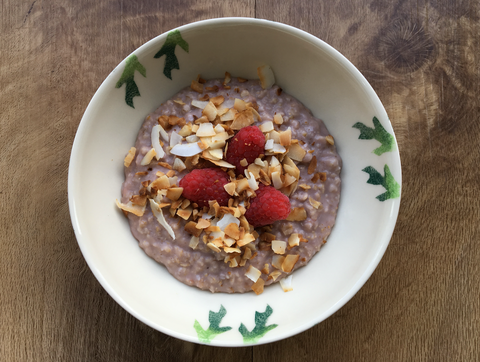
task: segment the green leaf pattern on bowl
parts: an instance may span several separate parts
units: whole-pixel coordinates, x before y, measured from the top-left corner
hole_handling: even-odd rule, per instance
[[[172,79],[171,72],[174,69],[180,69],[178,60],[175,54],[175,49],[178,44],[184,51],[189,52],[189,45],[182,37],[179,30],[175,30],[167,34],[167,39],[162,47],[154,56],[154,58],[159,58],[166,54],[164,69],[163,74],[170,79]]]
[[[230,326],[220,327],[220,324],[227,312],[222,304],[218,312],[209,311],[209,327],[205,330],[196,319],[194,322],[194,328],[200,342],[209,344],[216,336],[232,329]],[[266,326],[267,320],[273,312],[273,310],[268,304],[264,313],[255,312],[255,326],[250,332],[242,322],[238,330],[243,337],[244,343],[256,343],[268,332],[279,325],[275,324]]]
[[[125,68],[120,78],[116,84],[116,88],[120,88],[124,83],[126,84],[125,97],[125,101],[130,107],[135,108],[133,102],[133,98],[136,96],[140,96],[139,90],[134,78],[135,71],[137,71],[146,78],[146,69],[138,60],[136,55],[133,54],[126,59]]]
[[[373,122],[374,128],[371,128],[360,122],[355,123],[352,127],[360,130],[360,134],[358,138],[366,140],[374,139],[380,142],[381,146],[377,148],[372,152],[379,156],[386,152],[390,152],[394,149],[395,143],[393,135],[389,134],[381,124],[377,117],[373,116]],[[381,185],[386,189],[385,193],[381,194],[376,197],[379,201],[384,201],[389,199],[398,198],[400,195],[400,186],[396,181],[390,171],[388,165],[384,165],[384,176],[381,175],[376,169],[371,166],[366,167],[361,171],[368,173],[370,177],[367,181],[368,184],[377,185]]]
[[[212,339],[216,337],[217,335],[228,331],[233,328],[229,326],[225,327],[220,327],[219,325],[226,314],[226,309],[221,305],[219,312],[209,311],[209,319],[210,325],[205,331],[197,320],[195,320],[194,325],[195,330],[196,330],[199,341],[203,343],[210,343]]]

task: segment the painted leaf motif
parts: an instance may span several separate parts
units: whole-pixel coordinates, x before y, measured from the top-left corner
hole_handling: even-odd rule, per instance
[[[136,84],[134,77],[135,71],[137,71],[146,78],[146,70],[144,66],[139,62],[137,56],[134,54],[127,58],[125,68],[120,78],[116,84],[116,88],[120,88],[124,83],[126,84],[125,101],[130,107],[134,108],[133,99],[136,96],[140,96],[140,93]]]
[[[221,321],[226,314],[226,309],[221,305],[219,312],[209,311],[209,321],[210,325],[205,331],[197,320],[195,320],[194,325],[198,337],[200,342],[206,343],[210,343],[212,339],[213,339],[219,334],[229,331],[233,327],[226,326],[228,327],[220,327],[219,325]]]
[[[387,132],[380,122],[376,117],[373,117],[374,128],[367,127],[367,126],[360,122],[355,123],[352,127],[359,129],[360,131],[359,139],[365,139],[367,140],[374,139],[380,142],[381,146],[377,148],[372,152],[379,156],[384,153],[392,151],[394,147],[395,142],[393,136]]]
[[[400,185],[396,181],[390,171],[388,166],[386,164],[384,167],[384,172],[385,176],[382,176],[377,170],[370,166],[367,167],[361,170],[369,174],[369,178],[366,182],[373,185],[381,185],[388,191],[376,197],[378,200],[383,201],[390,199],[396,198],[400,196]]]
[[[239,330],[243,337],[244,343],[256,343],[269,331],[277,327],[279,325],[274,324],[267,326],[266,325],[267,320],[269,316],[273,313],[273,310],[268,304],[264,313],[255,312],[255,326],[252,331],[248,331],[248,330],[243,323],[240,325]]]
[[[175,54],[175,49],[178,44],[184,51],[189,52],[189,45],[182,37],[179,30],[175,30],[167,34],[167,39],[162,47],[154,56],[154,58],[159,58],[164,55],[166,55],[164,69],[163,74],[170,79],[172,79],[171,72],[174,69],[179,69],[179,63],[177,58]]]

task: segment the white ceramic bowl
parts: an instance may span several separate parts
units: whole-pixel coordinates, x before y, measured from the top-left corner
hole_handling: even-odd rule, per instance
[[[188,24],[177,29],[188,46],[188,52],[178,45],[174,51],[180,68],[171,70],[172,80],[164,75],[165,57],[153,58],[167,40],[167,32],[142,45],[133,53],[146,70],[146,78],[138,70],[133,76],[141,95],[133,98],[134,108],[127,105],[125,99],[125,85],[115,88],[125,68],[125,59],[117,66],[102,84],[92,99],[80,123],[72,150],[69,173],[69,200],[72,222],[81,251],[95,276],[111,296],[127,311],[146,324],[162,332],[187,341],[223,346],[238,346],[273,342],[299,333],[321,322],[343,306],[363,285],[377,266],[387,247],[395,225],[400,202],[401,169],[399,155],[392,128],[385,110],[372,88],[355,67],[335,49],[308,33],[286,25],[269,21],[244,18],[222,18]],[[222,78],[225,71],[247,78],[257,78],[256,68],[266,63],[274,70],[277,84],[306,105],[317,117],[323,119],[333,137],[343,161],[341,200],[336,224],[326,244],[308,265],[293,274],[293,292],[284,293],[279,285],[269,286],[259,297],[254,294],[212,294],[180,283],[142,251],[130,232],[128,222],[115,206],[124,177],[123,160],[127,150],[133,145],[145,115],[187,85],[199,74],[206,78]],[[380,121],[372,135],[384,143],[387,152],[372,152],[382,144],[375,139],[359,139],[361,124],[372,129],[374,116]],[[261,318],[267,310],[269,315],[266,325],[276,327],[262,328]],[[376,197],[386,192],[387,187],[391,198],[381,201]],[[239,327],[243,324],[250,333],[241,333]],[[232,328],[228,330],[215,330],[215,326]],[[391,175],[383,179],[386,166]]]

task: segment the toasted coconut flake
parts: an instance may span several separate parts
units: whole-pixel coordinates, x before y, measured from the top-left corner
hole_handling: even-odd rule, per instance
[[[215,85],[211,87],[205,87],[205,90],[208,91],[214,92],[218,92],[219,88],[217,85]]]
[[[169,188],[170,186],[169,178],[165,175],[163,175],[155,180],[148,186],[150,189],[155,188],[160,190]]]
[[[281,270],[282,269],[282,265],[285,259],[285,256],[281,255],[274,255],[272,258],[272,266],[276,268],[277,269]]]
[[[130,199],[133,205],[144,206],[146,205],[147,198],[144,194],[143,196],[137,195],[133,195]]]
[[[276,271],[272,271],[269,276],[268,279],[273,279],[275,282],[277,278],[281,275],[282,275],[282,272],[278,270],[274,270]]]
[[[248,160],[247,162],[246,158],[243,158],[240,162],[240,164],[241,166],[246,167],[248,164]]]
[[[231,182],[224,185],[224,188],[229,195],[233,196],[235,192],[236,186],[235,182]]]
[[[222,150],[225,146],[226,142],[224,141],[213,141],[209,146],[210,149],[218,149]]]
[[[210,102],[214,104],[213,105],[217,107],[221,105],[224,101],[224,96],[220,95],[221,96],[217,96],[210,99]]]
[[[263,65],[265,66],[258,67],[257,70],[258,75],[260,79],[261,85],[263,89],[267,89],[271,88],[274,84],[275,82],[275,78],[272,70],[270,66],[268,65]]]
[[[305,190],[307,190],[311,189],[311,186],[310,186],[306,184],[299,184],[299,188],[300,187]]]
[[[270,139],[266,141],[265,146],[265,150],[269,151],[273,151],[274,144],[274,140],[272,139]]]
[[[200,218],[197,223],[195,227],[198,229],[205,229],[211,225],[210,221],[203,218]]]
[[[189,247],[193,249],[194,250],[196,249],[199,243],[199,238],[195,236],[192,236],[191,241],[190,239]]]
[[[198,144],[199,143],[191,143],[187,144],[179,144],[173,147],[170,152],[172,154],[183,157],[190,157],[198,154],[202,152],[202,150]]]
[[[250,265],[245,275],[246,276],[255,283],[260,277],[261,275],[261,271],[251,265]]]
[[[175,239],[175,234],[173,230],[169,224],[166,221],[163,214],[162,210],[159,206],[153,199],[149,199],[150,203],[150,206],[154,215],[157,219],[157,220],[167,231],[172,238],[174,241]]]
[[[136,148],[135,147],[131,147],[126,156],[124,160],[124,165],[125,167],[129,167],[135,156],[136,150]]]
[[[194,79],[191,83],[191,89],[201,94],[202,92],[203,94],[203,84],[202,84],[195,80]]]
[[[220,115],[220,120],[223,122],[231,121],[234,120],[235,116],[236,113],[234,109],[229,109],[228,111],[221,116]]]
[[[265,167],[265,165],[263,161],[259,158],[256,158],[254,162],[254,164],[259,166],[261,167]]]
[[[208,101],[210,97],[209,96],[208,94],[205,94],[197,100],[202,101]]]
[[[269,273],[269,264],[264,264],[264,268],[261,270],[262,274],[264,274],[268,275]]]
[[[286,247],[287,243],[284,241],[277,240],[273,240],[272,243],[272,250],[277,254],[284,254],[285,252]]]
[[[307,216],[306,210],[302,207],[295,207],[290,213],[286,220],[291,221],[302,221],[306,220]]]
[[[251,190],[254,190],[252,191],[258,190],[259,187],[254,175],[252,172],[248,172],[249,176],[248,179],[248,183]]]
[[[218,225],[223,232],[227,226],[231,223],[236,223],[234,224],[240,225],[240,220],[234,217],[233,215],[229,214],[225,214],[217,223],[217,227]]]
[[[314,173],[316,169],[317,165],[317,161],[316,156],[313,156],[309,164],[307,172],[309,175]]]
[[[231,168],[235,168],[235,166],[223,160],[211,160],[211,162],[220,167]]]
[[[315,183],[319,180],[323,182],[325,182],[327,178],[327,176],[325,172],[318,172],[314,174],[311,181]]]
[[[156,155],[156,152],[154,148],[151,148],[146,154],[143,158],[141,162],[141,165],[144,166],[150,164],[150,163],[155,155]]]
[[[254,123],[254,120],[253,113],[250,108],[246,110],[235,114],[234,119],[230,127],[233,130],[239,130],[250,125]]]
[[[116,200],[116,205],[121,209],[127,212],[129,212],[137,216],[142,216],[144,213],[145,209],[145,205],[142,206],[134,204],[130,201],[126,204],[124,204]]]
[[[212,123],[203,123],[201,124],[200,124],[199,128],[196,133],[196,136],[199,137],[209,137],[217,135],[213,127]]]
[[[334,145],[334,140],[333,136],[329,135],[325,137],[326,142],[330,145]]]
[[[280,189],[283,187],[283,183],[279,172],[273,172],[272,171],[271,176],[273,183],[274,187],[279,190]]]
[[[256,237],[249,233],[246,233],[242,238],[237,241],[237,245],[240,247],[244,246],[254,241],[255,241]]]
[[[236,240],[229,237],[224,237],[223,242],[224,240],[225,245],[227,245],[227,247],[230,247],[236,243]]]
[[[283,146],[279,144],[274,143],[272,151],[273,153],[282,154],[286,152],[286,148]]]
[[[292,279],[293,275],[291,275],[286,278],[280,280],[280,284],[284,292],[288,292],[293,290],[292,281]]]
[[[279,136],[280,138],[280,144],[283,146],[290,146],[291,144],[291,135],[292,135],[290,126],[286,131],[280,132]]]
[[[238,112],[242,112],[242,111],[246,110],[246,102],[241,99],[235,98],[234,103],[234,109],[238,111]]]
[[[224,231],[226,235],[236,240],[238,240],[240,236],[240,232],[239,227],[236,223],[230,223],[230,224],[226,226]]]
[[[226,252],[224,253],[241,253],[241,250],[239,248],[225,247],[222,249]]]
[[[306,155],[306,151],[297,143],[298,144],[292,144],[289,148],[289,150],[287,154],[293,160],[301,162],[305,156]]]
[[[225,76],[223,84],[224,85],[228,84],[231,80],[231,76],[229,72],[225,72]]]
[[[248,189],[249,188],[249,184],[247,179],[243,178],[244,179],[237,180],[236,183],[236,192],[239,194],[244,191]]]
[[[168,178],[170,186],[173,187],[175,187],[178,181],[178,176],[173,176]]]
[[[197,108],[203,109],[208,105],[209,101],[205,101],[193,100],[191,101],[191,105]]]
[[[310,196],[308,200],[310,204],[310,205],[314,207],[315,209],[319,209],[322,205],[321,202],[320,202],[316,200],[311,197]]]
[[[166,175],[166,176],[170,178],[175,176],[175,174],[176,174],[174,170],[169,170]]]
[[[208,247],[212,250],[218,253],[221,252],[221,249],[217,246],[211,242],[209,242],[208,244],[207,242],[207,247]]]
[[[262,132],[265,133],[269,132],[274,130],[273,123],[272,121],[268,121],[263,123],[262,123],[259,127]]]
[[[275,124],[279,125],[283,124],[283,118],[281,114],[275,114],[273,120]]]
[[[298,233],[293,233],[289,236],[288,243],[290,247],[298,246],[300,242],[300,238]]]
[[[214,104],[213,104],[211,100],[204,109],[203,108],[202,114],[206,116],[210,122],[214,121],[217,115],[217,110]],[[215,134],[214,132],[213,136]],[[198,131],[197,134],[198,136]]]
[[[183,209],[186,209],[191,204],[190,200],[186,199],[185,198],[182,202],[181,206],[179,206]]]
[[[177,211],[177,215],[184,219],[184,220],[188,220],[191,215],[193,211],[193,209],[192,207],[188,207],[184,209],[178,209]]]
[[[174,147],[176,145],[181,143],[183,139],[183,137],[176,132],[174,131],[171,132],[170,141],[170,147]]]
[[[178,158],[175,158],[173,166],[173,169],[179,172],[184,171],[182,170],[186,169],[186,166],[182,160]]]
[[[189,143],[196,143],[201,139],[196,135],[191,135],[187,137],[186,136],[186,141]]]
[[[173,101],[178,104],[183,106],[184,105],[186,104],[181,100],[179,99]]]
[[[222,106],[222,107],[217,108],[217,116],[220,117],[227,113],[229,110],[229,108],[227,107]]]
[[[191,221],[187,223],[184,228],[186,232],[197,237],[199,237],[203,230],[196,227],[197,223],[193,221]]]
[[[166,197],[173,201],[175,201],[179,199],[182,194],[183,190],[183,188],[179,187],[172,187],[167,190],[167,192]]]
[[[220,123],[218,124],[214,127],[214,129],[216,133],[217,134],[221,133],[225,133],[225,130],[221,124]]]
[[[284,262],[282,264],[282,270],[287,273],[290,273],[295,265],[299,258],[299,255],[287,255],[285,258]]]
[[[264,289],[265,282],[262,278],[258,278],[256,282],[252,285],[251,289],[255,292],[256,295],[259,295],[263,293]]]
[[[210,149],[209,152],[214,158],[219,160],[222,159],[223,155],[223,153],[222,149]]]

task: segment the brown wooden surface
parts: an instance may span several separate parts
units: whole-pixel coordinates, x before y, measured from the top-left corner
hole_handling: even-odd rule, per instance
[[[283,0],[230,0],[226,1],[160,0],[2,0],[0,14],[0,236],[0,361],[372,361],[480,361],[480,171],[480,91],[480,7],[477,1],[457,0],[402,1],[364,0]],[[323,39],[348,57],[368,79],[384,104],[395,129],[403,165],[403,193],[399,219],[390,246],[373,276],[348,304],[324,322],[295,337],[270,345],[233,349],[207,347],[180,341],[149,328],[125,312],[99,285],[83,259],[73,233],[67,203],[67,175],[70,150],[79,121],[93,93],[112,69],[135,48],[164,31],[196,20],[227,16],[244,16],[271,19],[299,27]]]

